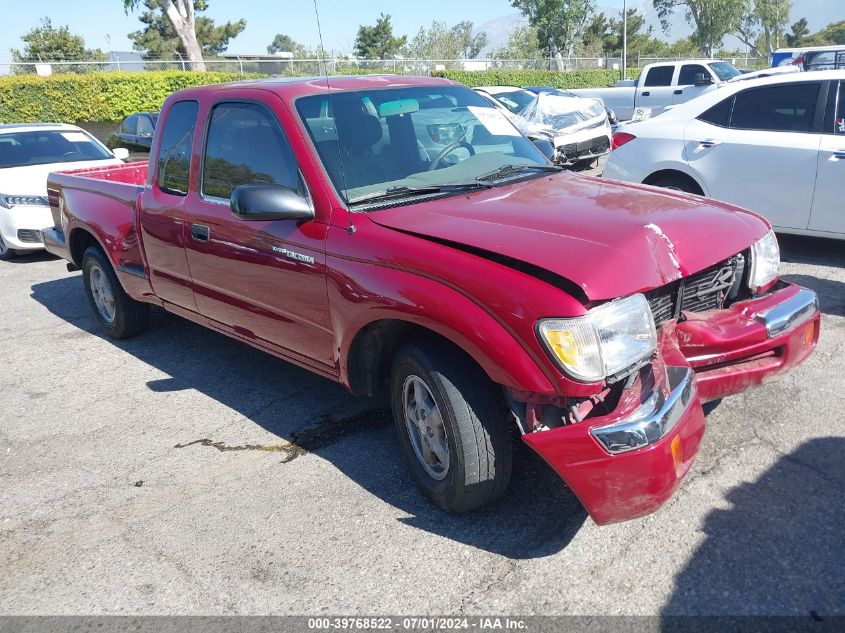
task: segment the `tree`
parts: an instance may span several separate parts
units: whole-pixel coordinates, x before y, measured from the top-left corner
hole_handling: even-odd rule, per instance
[[[490,56],[495,59],[512,60],[535,59],[540,59],[545,55],[539,42],[536,29],[528,25],[521,25],[511,35],[506,46],[495,50]]]
[[[747,12],[738,25],[736,34],[756,55],[773,53],[780,44],[780,37],[786,28],[792,7],[792,0],[753,0],[753,11]]]
[[[360,25],[354,46],[354,51],[357,56],[369,59],[389,59],[394,57],[407,42],[407,36],[394,37],[390,15],[381,14],[374,26]]]
[[[41,26],[33,29],[20,38],[24,43],[23,50],[11,49],[12,58],[14,62],[28,63],[66,61],[107,61],[107,56],[101,49],[87,49],[83,37],[72,34],[67,26],[53,28],[50,18],[45,17],[41,21]]]
[[[834,45],[845,45],[845,21],[841,21],[836,23],[832,23],[820,31],[808,37],[805,45],[817,46]]]
[[[463,59],[472,59],[478,56],[481,50],[487,43],[487,36],[483,33],[473,36],[473,23],[469,21],[461,22],[451,28],[444,22],[433,21],[429,28],[422,27],[403,52],[408,57],[415,59],[433,59],[440,60]]]
[[[217,26],[211,18],[196,15],[205,11],[209,5],[205,0],[122,0],[127,13],[139,7],[142,3],[146,10],[139,18],[145,26],[143,30],[129,34],[134,50],[147,51],[147,57],[171,58],[178,54],[188,59],[192,70],[206,70],[202,55],[217,55],[225,51],[230,40],[238,35],[246,26],[246,22],[242,19],[234,23],[230,22]]]
[[[595,0],[511,0],[511,4],[527,17],[531,26],[535,28],[541,45],[550,56],[555,55],[560,71],[565,65],[561,56],[571,57],[576,45],[581,38],[589,18],[593,11]]]
[[[653,4],[662,22],[665,32],[669,30],[669,18],[678,9],[685,8],[687,21],[694,29],[693,35],[698,43],[699,50],[702,56],[710,58],[720,46],[725,36],[738,30],[743,16],[748,12],[750,0],[653,0]]]
[[[488,43],[488,38],[486,33],[482,32],[473,35],[474,23],[471,21],[464,20],[453,26],[451,30],[460,47],[462,59],[473,59],[477,58],[481,51]]]
[[[268,54],[273,54],[281,52],[288,52],[293,53],[294,57],[299,58],[305,58],[310,57],[310,52],[305,46],[294,40],[288,35],[279,33],[274,38],[270,45],[266,46]]]
[[[804,45],[804,41],[810,33],[808,21],[806,18],[802,18],[791,26],[792,33],[786,35],[788,44],[791,47],[800,47]]]

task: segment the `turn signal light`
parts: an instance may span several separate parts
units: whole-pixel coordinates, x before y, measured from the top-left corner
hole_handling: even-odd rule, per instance
[[[632,141],[636,139],[635,135],[625,132],[616,132],[612,138],[612,150],[615,150]]]

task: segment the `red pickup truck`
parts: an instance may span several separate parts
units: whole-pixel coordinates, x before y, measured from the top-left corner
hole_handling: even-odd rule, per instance
[[[767,221],[747,211],[694,196],[580,176],[557,169],[488,102],[464,86],[436,78],[370,77],[245,82],[188,89],[171,95],[164,104],[147,164],[52,174],[47,187],[56,227],[45,232],[47,248],[83,271],[84,289],[102,329],[116,339],[136,335],[145,328],[151,303],[343,384],[354,394],[390,395],[398,434],[411,471],[423,492],[438,506],[450,512],[470,511],[494,500],[509,484],[515,435],[542,456],[567,483],[599,525],[646,515],[667,500],[691,466],[705,428],[702,405],[771,380],[807,359],[818,342],[820,320],[815,293],[778,279],[779,247]]]

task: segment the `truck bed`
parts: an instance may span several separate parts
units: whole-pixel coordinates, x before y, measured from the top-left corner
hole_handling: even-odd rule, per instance
[[[74,251],[77,242],[74,233],[80,230],[94,236],[112,260],[119,275],[126,272],[144,275],[145,268],[136,227],[137,219],[137,203],[147,181],[148,162],[134,162],[122,165],[90,168],[51,173],[48,178],[47,188],[54,224],[66,246],[69,255],[78,266],[81,253]]]

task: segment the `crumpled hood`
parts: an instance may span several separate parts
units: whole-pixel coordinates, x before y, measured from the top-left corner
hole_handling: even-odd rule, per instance
[[[748,248],[770,230],[766,222],[751,212],[701,198],[638,185],[630,185],[564,173],[447,199],[372,212],[367,216],[381,226],[470,249],[483,256],[485,251],[496,259],[507,258],[555,273],[580,286],[591,301],[611,299],[660,287],[725,260]]]
[[[42,165],[32,165],[0,169],[0,193],[10,195],[30,195],[47,196],[46,187],[49,173],[75,170],[101,166],[120,165],[125,164],[121,160],[114,158],[98,160],[61,163],[53,163]]]

